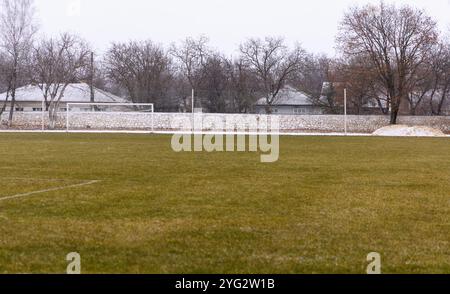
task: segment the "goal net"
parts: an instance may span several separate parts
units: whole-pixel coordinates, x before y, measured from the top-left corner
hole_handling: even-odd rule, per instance
[[[154,104],[113,103],[68,103],[66,111],[66,127],[67,131],[87,130],[100,131],[154,131]]]

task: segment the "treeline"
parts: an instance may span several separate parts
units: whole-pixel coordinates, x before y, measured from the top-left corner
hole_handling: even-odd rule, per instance
[[[166,48],[151,41],[120,43],[113,43],[101,63],[106,82],[117,87],[112,91],[117,91],[124,95],[134,102],[148,102],[155,103],[157,108],[164,110],[184,111],[191,111],[191,93],[193,88],[196,98],[196,107],[200,107],[210,112],[217,112],[221,113],[230,112],[245,113],[250,111],[257,98],[267,97],[269,104],[273,103],[279,91],[288,83],[296,78],[310,56],[299,46],[292,49],[288,48],[282,38],[251,39],[240,46],[241,55],[233,59],[227,57],[222,53],[211,48],[206,37],[190,38]]]
[[[0,21],[0,90],[6,93],[5,102],[0,107],[0,113],[6,109],[7,102],[12,104],[9,115],[11,123],[13,117],[16,88],[32,83],[40,88],[51,118],[54,118],[65,89],[70,83],[84,82],[122,96],[136,103],[154,103],[157,111],[190,111],[192,107],[190,97],[193,89],[196,96],[196,106],[210,112],[229,113],[250,113],[254,104],[260,98],[265,98],[269,114],[281,91],[287,85],[306,93],[314,104],[322,106],[327,113],[340,113],[343,109],[343,91],[347,89],[350,113],[363,114],[369,108],[383,114],[391,114],[391,123],[396,123],[398,114],[403,111],[413,115],[441,115],[450,99],[450,44],[439,34],[436,22],[423,11],[409,6],[398,6],[383,4],[349,8],[340,24],[336,42],[341,56],[332,58],[307,52],[298,44],[290,46],[280,37],[255,38],[244,41],[237,50],[238,54],[231,58],[210,46],[206,37],[190,38],[167,47],[149,40],[113,43],[103,56],[95,55],[88,43],[78,36],[67,33],[51,38],[38,37],[32,0],[1,0]]]

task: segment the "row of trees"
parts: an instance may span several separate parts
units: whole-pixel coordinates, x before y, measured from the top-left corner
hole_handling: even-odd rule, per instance
[[[8,124],[12,124],[16,101],[16,91],[18,87],[29,84],[38,86],[41,91],[45,105],[49,113],[51,124],[55,123],[58,107],[67,86],[71,83],[85,80],[92,76],[92,71],[90,65],[91,50],[85,41],[73,35],[63,34],[57,38],[42,38],[38,40],[36,36],[38,30],[35,24],[35,12],[32,0],[3,0],[0,12],[0,85],[7,94],[0,109],[0,114],[5,111],[7,105],[10,104]]]
[[[201,107],[211,112],[250,112],[256,100],[264,96],[269,114],[281,91],[287,84],[306,93],[314,104],[322,106],[329,114],[342,112],[342,94],[345,87],[348,91],[350,111],[356,114],[364,113],[369,102],[382,113],[391,115],[391,122],[396,123],[398,115],[402,108],[413,114],[442,114],[443,108],[450,98],[450,44],[439,36],[436,22],[422,11],[408,6],[397,7],[383,3],[348,9],[340,25],[336,43],[342,55],[337,58],[318,56],[307,52],[299,45],[287,46],[282,37],[270,37],[249,39],[240,45],[237,57],[229,57],[209,46],[207,37],[190,38],[166,48],[149,40],[113,43],[104,56],[97,57],[95,62],[91,47],[78,36],[66,33],[54,38],[38,37],[32,0],[1,0],[0,21],[0,90],[7,92],[5,102],[0,107],[0,113],[5,111],[7,103],[11,103],[9,122],[13,119],[16,90],[19,86],[33,84],[40,88],[52,122],[56,118],[57,110],[65,89],[70,83],[85,82],[121,95],[136,103],[155,103],[156,109],[162,111],[191,111],[191,90],[196,91],[196,107]]]
[[[289,49],[281,38],[250,39],[240,46],[240,56],[236,58],[229,58],[208,46],[208,39],[203,36],[197,39],[189,38],[177,44],[173,44],[167,51],[161,46],[150,41],[121,43],[114,43],[106,54],[103,64],[106,78],[120,89],[134,102],[153,102],[160,108],[180,107],[186,109],[190,109],[190,94],[193,89],[198,98],[195,106],[205,108],[211,112],[249,112],[257,97],[265,97],[269,106],[273,105],[279,92],[300,70],[307,58],[307,53],[299,45],[293,49]]]

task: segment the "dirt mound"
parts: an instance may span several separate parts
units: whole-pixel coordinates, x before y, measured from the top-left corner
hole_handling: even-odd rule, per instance
[[[420,126],[392,125],[394,126],[389,126],[379,129],[372,134],[378,136],[406,137],[440,137],[446,135],[442,131],[428,127]]]

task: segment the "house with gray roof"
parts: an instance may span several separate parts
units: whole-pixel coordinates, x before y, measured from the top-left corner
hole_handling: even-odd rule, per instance
[[[41,112],[44,98],[42,91],[38,86],[32,85],[27,85],[16,90],[16,96],[15,111],[20,112]],[[61,100],[59,106],[60,107],[59,111],[65,111],[68,103],[91,103],[91,93],[90,86],[85,83],[74,83],[68,85],[64,92],[64,95]],[[94,87],[94,99],[95,103],[128,103],[129,101],[110,93]],[[6,98],[6,93],[2,93],[0,96],[0,103],[2,106]],[[6,109],[9,109],[9,103],[8,101]],[[90,109],[89,105],[84,107]]]
[[[319,115],[324,113],[323,109],[319,106],[314,104],[312,99],[306,94],[302,92],[297,90],[290,86],[285,86],[279,93],[277,97],[271,106],[271,110],[272,114],[289,115]],[[254,106],[255,113],[260,114],[267,114],[267,102],[266,98],[260,98]]]

